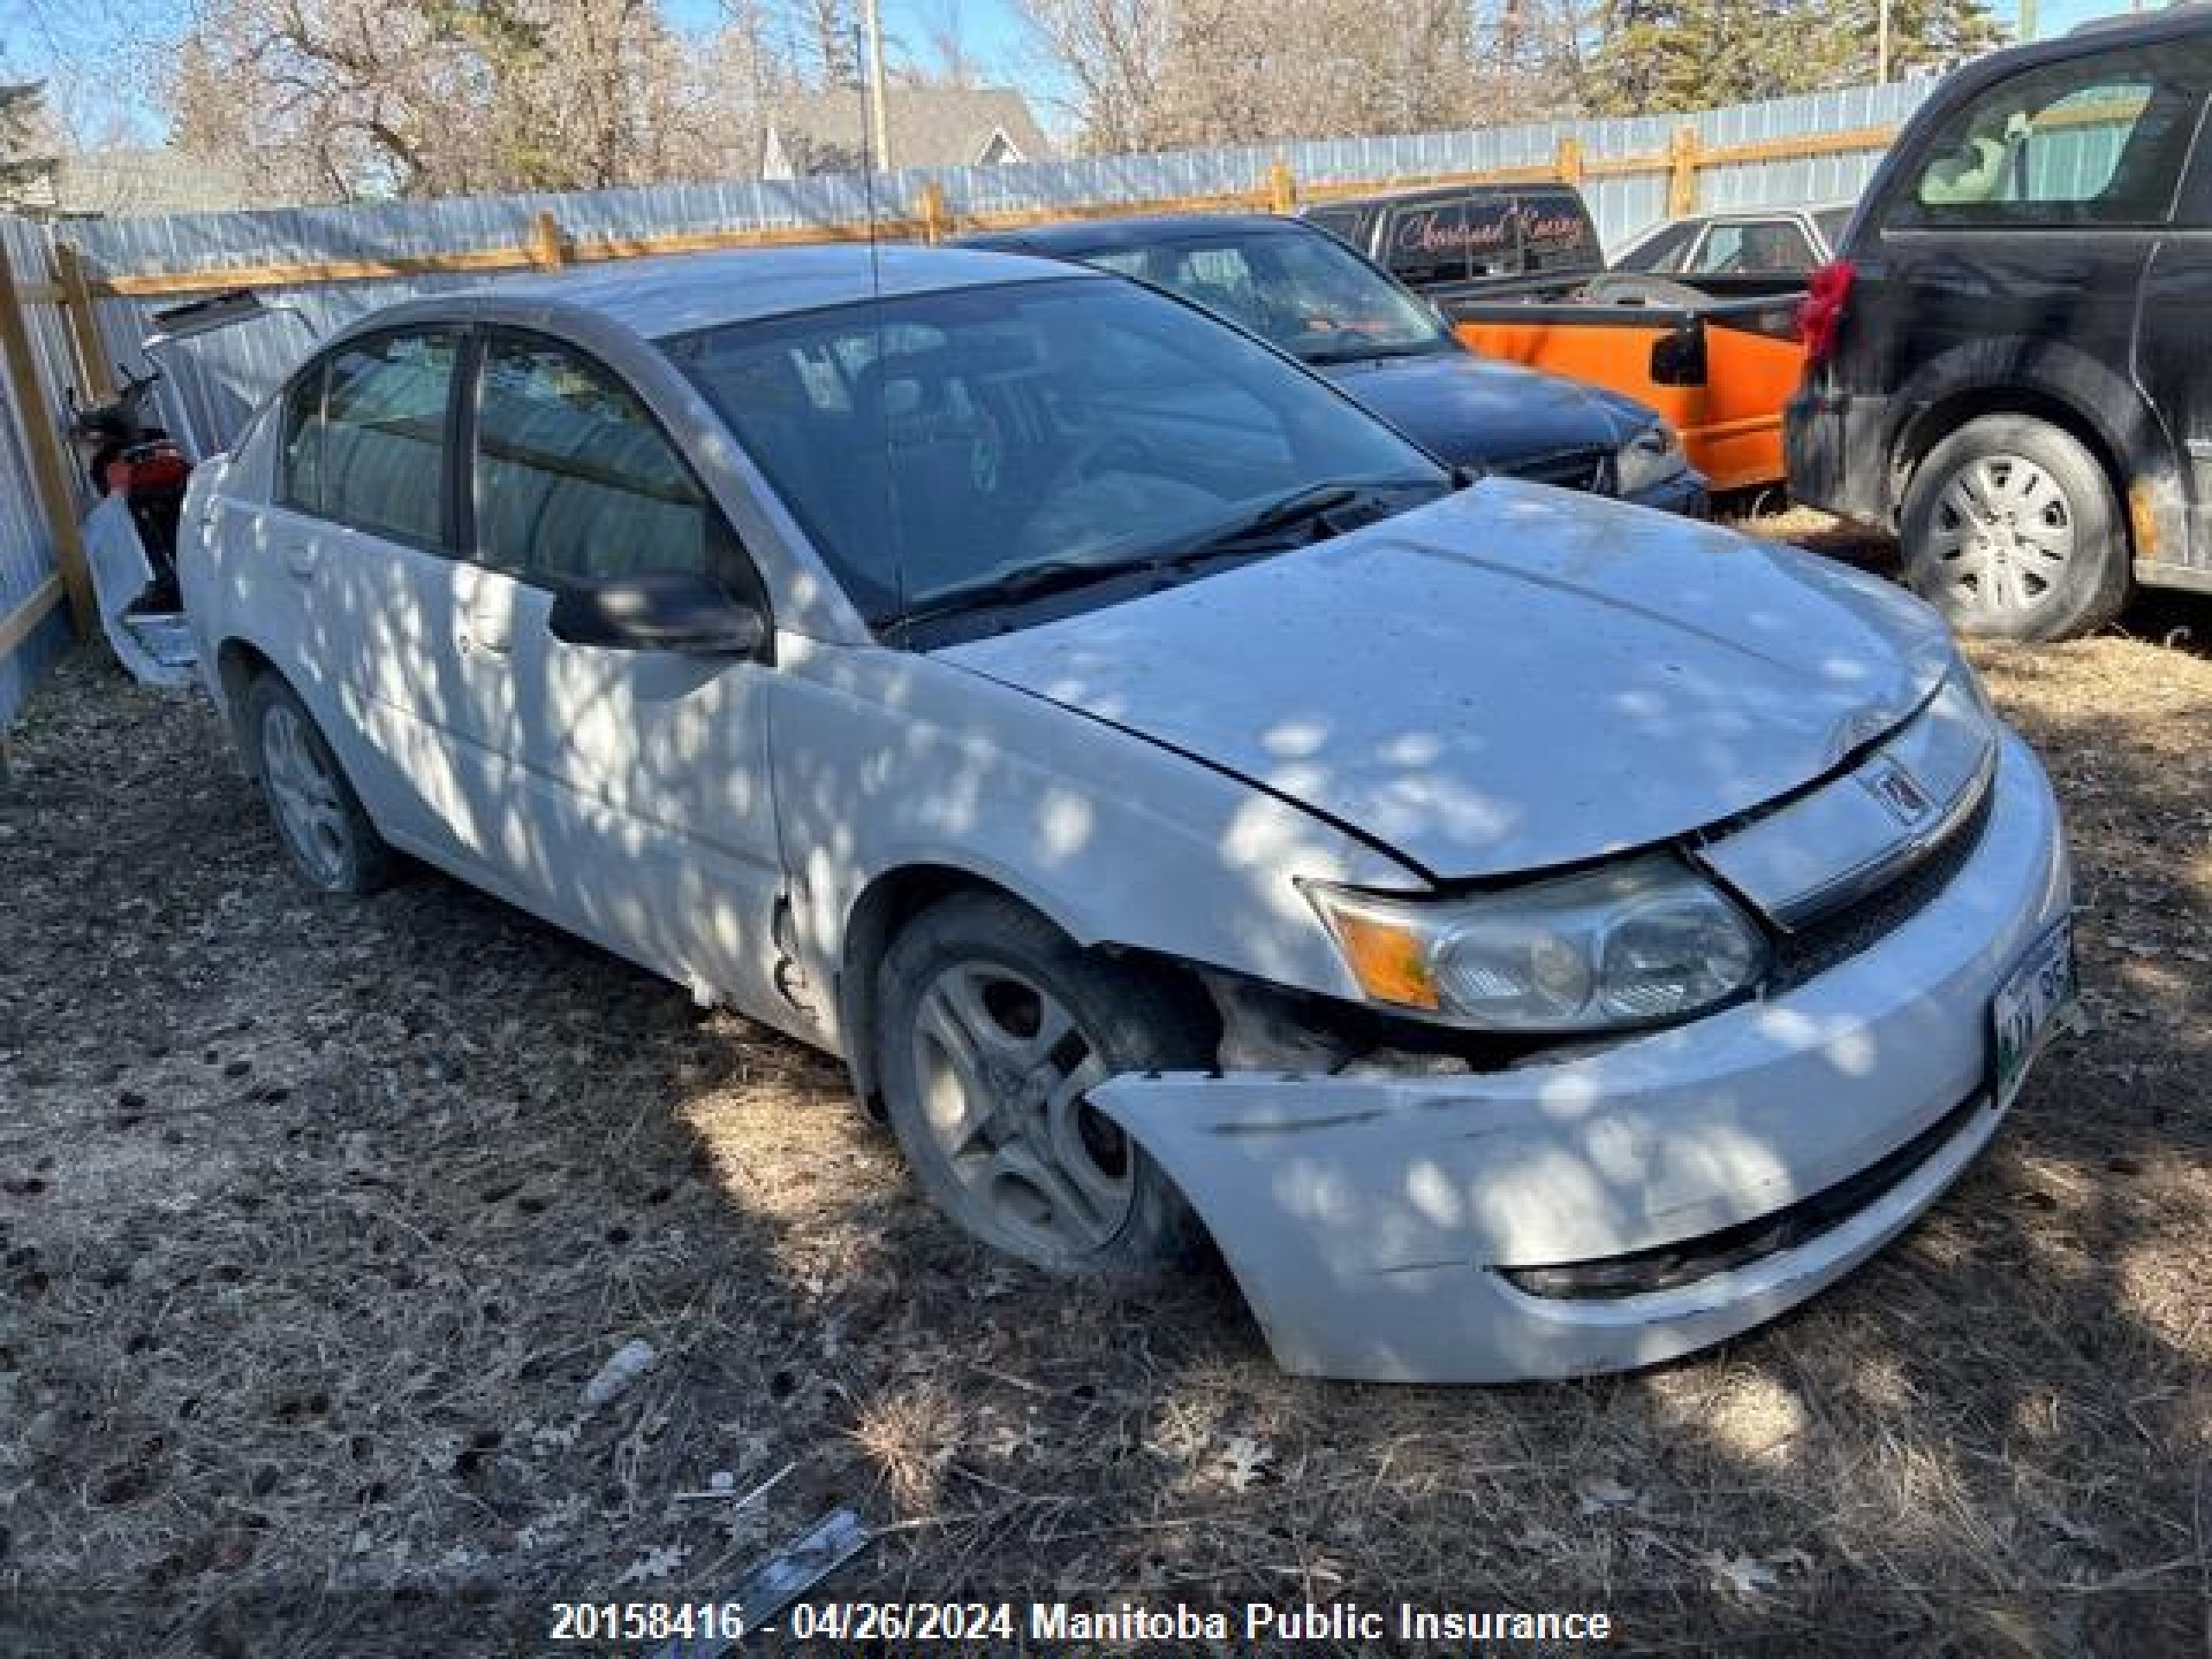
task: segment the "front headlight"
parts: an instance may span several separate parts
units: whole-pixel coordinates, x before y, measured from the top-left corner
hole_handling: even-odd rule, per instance
[[[1309,882],[1305,889],[1366,995],[1376,1001],[1430,1013],[1456,1024],[1501,1031],[1569,1033],[1641,1026],[1675,1019],[1732,999],[1755,983],[1764,966],[1765,947],[1758,931],[1719,891],[1671,856],[1655,855],[1573,876],[1541,880],[1512,889],[1446,899],[1398,899]]]
[[[1637,493],[1681,471],[1688,461],[1677,433],[1663,419],[1647,426],[1620,447],[1615,456],[1616,490],[1624,496]]]

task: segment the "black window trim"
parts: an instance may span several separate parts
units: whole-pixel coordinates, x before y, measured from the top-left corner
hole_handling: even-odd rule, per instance
[[[471,328],[469,346],[461,366],[467,396],[457,398],[454,453],[466,460],[466,467],[455,467],[450,492],[457,531],[458,556],[478,568],[547,593],[558,594],[565,584],[556,576],[528,569],[513,569],[490,562],[478,541],[476,517],[477,444],[483,380],[482,369],[494,340],[509,339],[549,346],[567,353],[623,388],[632,397],[698,492],[703,508],[721,524],[737,568],[715,573],[735,598],[758,607],[765,621],[766,639],[758,660],[770,661],[774,633],[773,612],[768,589],[748,546],[688,452],[632,380],[586,346],[556,334],[504,321],[486,321]]]
[[[316,454],[315,478],[319,488],[321,482],[321,461],[322,419],[330,353],[317,354],[289,378],[279,399],[275,461],[276,478],[275,501],[282,508],[312,517],[321,518],[321,502],[309,505],[294,495],[289,460],[293,430],[294,402],[305,390],[311,376],[315,390],[315,404],[310,417],[315,429]]]

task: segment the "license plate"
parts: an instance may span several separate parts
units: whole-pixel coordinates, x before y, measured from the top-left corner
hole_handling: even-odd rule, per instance
[[[2063,920],[2030,949],[1993,995],[1991,1007],[1993,1065],[1993,1093],[2000,1109],[2009,1105],[2033,1062],[2075,1006],[2078,992],[2069,925]]]

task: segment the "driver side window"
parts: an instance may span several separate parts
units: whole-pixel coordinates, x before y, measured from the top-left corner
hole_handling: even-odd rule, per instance
[[[479,378],[473,485],[478,558],[498,569],[551,581],[664,573],[736,575],[740,561],[734,536],[687,464],[635,394],[607,370],[554,340],[503,330],[486,337]]]

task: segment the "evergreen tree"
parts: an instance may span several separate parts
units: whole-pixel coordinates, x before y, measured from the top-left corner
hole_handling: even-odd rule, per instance
[[[1606,0],[1599,14],[1599,38],[1590,64],[1588,97],[1593,110],[1608,115],[1683,112],[1872,81],[1878,67],[1876,0]],[[1940,69],[1997,45],[2002,35],[1984,0],[1891,0],[1891,76]]]
[[[42,106],[42,83],[0,83],[0,186],[17,185],[36,175],[47,163],[47,158],[29,154]]]

